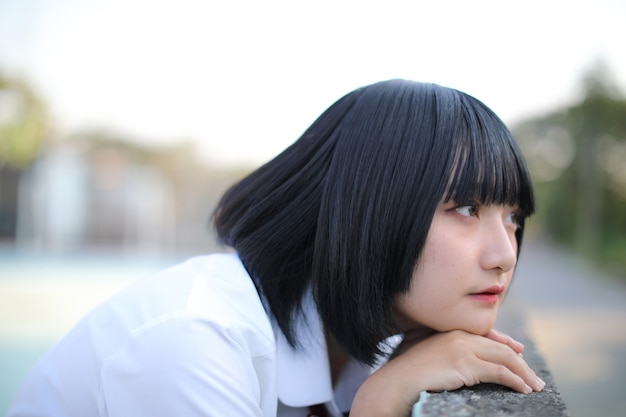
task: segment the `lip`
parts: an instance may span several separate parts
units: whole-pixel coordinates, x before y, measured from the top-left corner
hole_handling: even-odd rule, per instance
[[[504,286],[494,285],[477,292],[468,294],[469,297],[473,300],[488,304],[495,304],[499,301],[499,296],[504,290]]]
[[[504,286],[500,285],[493,285],[478,292],[475,294],[480,294],[489,293],[498,295],[504,291]]]

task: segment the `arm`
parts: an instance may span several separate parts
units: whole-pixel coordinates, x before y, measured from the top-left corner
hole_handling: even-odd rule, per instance
[[[370,376],[362,385],[354,398],[351,416],[358,417],[376,416],[401,417],[408,416],[413,405],[419,398],[419,393],[428,390],[433,391],[452,390],[485,382],[501,384],[519,392],[526,393],[543,389],[543,383],[528,366],[520,354],[523,346],[506,335],[493,331],[484,336],[480,336],[458,330],[449,332],[434,334],[424,339],[419,338],[413,339],[409,336],[409,346],[401,346],[402,351]]]

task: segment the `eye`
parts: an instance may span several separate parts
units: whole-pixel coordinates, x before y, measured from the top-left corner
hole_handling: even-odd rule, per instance
[[[513,212],[509,213],[506,217],[506,218],[507,223],[514,225],[517,227],[521,227],[521,219],[522,221],[521,215],[517,212]]]
[[[466,205],[464,206],[460,206],[454,209],[463,216],[468,217],[476,217],[478,214],[478,206],[474,205]]]

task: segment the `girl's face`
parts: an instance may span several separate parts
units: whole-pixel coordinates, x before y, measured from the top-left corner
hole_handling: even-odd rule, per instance
[[[413,274],[410,290],[396,298],[394,306],[396,317],[404,332],[408,332],[426,327],[439,332],[461,330],[480,335],[486,334],[494,325],[498,309],[510,284],[517,258],[517,245],[515,233],[519,226],[516,220],[516,207],[500,205],[461,205],[450,202],[438,205],[420,258]]]

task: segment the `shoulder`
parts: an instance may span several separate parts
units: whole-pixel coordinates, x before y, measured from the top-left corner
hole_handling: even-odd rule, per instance
[[[229,386],[238,398],[248,398],[244,403],[255,404],[260,403],[259,380],[265,388],[271,378],[276,348],[271,324],[252,282],[238,258],[233,255],[212,255],[192,259],[174,267],[148,280],[148,287],[165,285],[169,292],[160,296],[179,299],[169,308],[163,308],[133,329],[124,343],[104,359],[101,373],[103,394],[109,398],[125,398],[121,388],[129,389],[139,398],[152,398],[155,392],[165,393],[154,413],[172,406],[167,404],[194,404],[197,409],[209,409],[223,403],[219,408],[233,407],[223,396],[224,386]],[[120,410],[132,409],[135,403],[145,407],[147,402],[133,399],[126,399],[118,404]],[[140,378],[130,377],[134,372],[142,374]],[[177,392],[180,386],[185,386],[184,390]],[[185,281],[173,284],[169,281]]]
[[[129,337],[136,337],[149,329],[153,332],[160,327],[167,328],[166,323],[173,321],[179,323],[192,322],[209,325],[211,329],[228,329],[232,332],[241,332],[249,338],[259,338],[273,341],[273,333],[270,322],[253,282],[239,258],[234,254],[215,254],[195,257],[138,282],[105,305],[101,313],[107,320],[111,318],[111,313],[117,311],[116,318],[125,325]]]
[[[85,344],[94,348],[87,350],[101,358],[112,355],[135,341],[148,336],[154,342],[172,343],[172,337],[181,337],[177,329],[192,328],[210,335],[223,331],[239,335],[239,343],[248,344],[251,351],[265,351],[273,349],[275,344],[272,326],[252,280],[237,256],[233,254],[217,254],[195,257],[150,276],[141,279],[103,303],[82,319],[72,331],[61,340],[61,345],[68,343],[67,347]],[[197,333],[188,333],[190,344]],[[87,354],[84,349],[80,354]]]
[[[210,255],[196,261],[202,264],[197,273],[190,288],[185,309],[186,313],[202,320],[208,320],[218,326],[226,328],[237,328],[245,332],[260,332],[268,336],[273,344],[274,338],[270,320],[255,286],[247,271],[237,256],[233,254]]]

